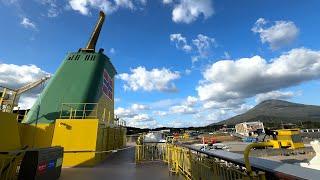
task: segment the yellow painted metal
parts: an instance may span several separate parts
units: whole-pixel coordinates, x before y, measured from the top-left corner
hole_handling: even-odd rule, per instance
[[[126,133],[123,127],[113,127],[115,128],[108,127],[98,119],[57,119],[55,123],[49,124],[36,124],[38,125],[21,124],[20,129],[22,145],[27,145],[30,147],[41,147],[60,146],[64,147],[64,158],[63,165],[64,167],[83,166],[93,166],[105,158],[108,153],[99,153],[99,152],[121,148],[124,146],[123,137]]]
[[[49,124],[26,124],[20,123],[19,125],[20,133],[20,137],[22,146],[27,146],[31,148],[42,147],[40,148],[46,147],[50,147],[52,143],[52,141],[55,123]]]
[[[99,119],[73,119],[69,120],[63,119],[57,119],[55,125],[52,142],[52,146],[58,145],[64,147],[64,152],[65,150],[64,157],[63,166],[80,166],[82,165],[87,166],[91,166],[96,164],[97,159],[96,159],[94,151],[96,151],[98,142],[97,141]]]
[[[276,130],[277,133],[276,138],[275,140],[269,140],[274,144],[274,148],[288,148],[293,149],[302,148],[304,147],[304,143],[302,141],[300,134],[300,130],[298,129],[279,129],[281,130]]]
[[[15,180],[19,178],[17,177],[19,168],[20,165],[24,155],[24,153],[20,152],[12,152],[8,154],[0,154],[0,180]]]
[[[56,119],[55,122],[50,124],[40,123],[31,124],[17,123],[17,115],[10,113],[0,112],[0,132],[4,134],[4,136],[0,136],[0,151],[18,150],[26,146],[32,148],[56,146],[57,145],[65,148],[63,165],[64,167],[83,166],[91,166],[96,164],[105,158],[110,152],[110,150],[119,149],[124,147],[126,143],[126,129],[120,125],[125,124],[125,123],[113,120],[113,102],[101,97],[98,103],[73,103],[63,104],[61,111],[68,112],[67,116],[61,113],[61,119]],[[11,158],[8,156],[2,157],[0,159]],[[78,109],[77,107],[82,107],[82,109]],[[1,161],[0,162],[6,161],[8,159]]]
[[[7,152],[5,153],[1,153],[0,156],[0,180],[4,179],[8,180],[17,178],[17,174],[18,166],[21,162],[23,155],[23,154],[18,151],[16,151],[22,148],[20,140],[18,124],[17,119],[17,114],[9,113],[0,111],[0,131],[2,135],[0,137],[0,151],[3,152]]]
[[[85,119],[81,120],[77,119],[68,120],[62,119],[57,119],[55,125],[55,130],[53,134],[52,146],[63,145],[65,151],[92,151],[96,149],[96,143],[98,126],[99,120],[97,119]]]
[[[7,151],[16,150],[21,148],[21,144],[20,140],[19,133],[17,118],[17,114],[9,113],[0,111],[0,118],[1,116],[0,123],[0,130],[1,134],[0,139],[0,151]]]
[[[59,145],[64,147],[66,152],[64,158],[63,166],[92,166],[96,164],[105,158],[107,154],[105,153],[98,153],[100,152],[115,149],[122,148],[123,146],[122,142],[120,143],[121,128],[116,128],[104,127],[103,124],[100,124],[98,119],[68,120],[58,119],[56,122],[55,130],[53,138],[52,145]]]
[[[187,132],[183,134],[183,139],[187,140],[190,139],[190,134]]]
[[[169,172],[177,174],[181,174],[187,179],[199,179],[203,180],[216,179],[231,179],[229,180],[238,179],[265,179],[265,173],[261,172],[257,172],[248,174],[245,170],[245,168],[222,159],[215,157],[209,157],[204,154],[192,151],[187,148],[172,144],[145,144],[141,145],[137,145],[135,153],[136,162],[140,163],[144,161],[148,161],[161,160],[167,163],[169,167]]]
[[[251,149],[255,148],[270,147],[274,147],[275,142],[262,142],[258,143],[254,143],[250,144],[245,148],[244,152],[244,156],[245,166],[248,173],[251,174],[253,173],[250,163],[249,158],[249,156]]]

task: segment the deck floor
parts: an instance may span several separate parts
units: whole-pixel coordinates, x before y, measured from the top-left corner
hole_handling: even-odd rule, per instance
[[[135,164],[134,159],[134,147],[128,149],[111,154],[107,159],[100,164],[95,167],[91,168],[80,167],[74,168],[63,168],[61,175],[60,180],[68,180],[72,179],[83,180],[108,179],[117,180],[138,180],[142,179],[163,180],[181,180],[185,179],[181,176],[174,175],[170,175],[168,169],[167,165],[162,162],[148,162],[140,164]]]

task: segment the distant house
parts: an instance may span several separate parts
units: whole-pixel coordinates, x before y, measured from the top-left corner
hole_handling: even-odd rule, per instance
[[[252,136],[257,135],[261,133],[265,133],[264,126],[262,122],[244,122],[235,125],[236,133],[237,133],[244,136]]]

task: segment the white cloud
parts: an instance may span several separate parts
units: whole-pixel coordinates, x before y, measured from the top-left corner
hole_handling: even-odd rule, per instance
[[[163,0],[163,2],[162,0],[163,4],[169,4],[173,2],[173,0]]]
[[[141,121],[145,122],[146,121],[151,121],[155,120],[148,115],[148,114],[140,114],[136,115],[131,119],[135,121],[140,121],[141,123]]]
[[[190,75],[192,71],[189,69],[185,69],[185,73],[186,75]]]
[[[150,109],[148,106],[140,104],[132,104],[131,109],[133,109],[135,111],[142,110],[146,110]]]
[[[198,101],[198,99],[197,98],[192,96],[188,96],[187,98],[186,105],[190,106],[194,106]]]
[[[170,41],[175,43],[176,48],[184,51],[190,53],[194,54],[193,55],[191,58],[193,63],[199,61],[200,59],[204,59],[209,58],[212,52],[213,47],[217,47],[217,43],[215,39],[211,37],[202,34],[198,34],[196,38],[192,40],[192,44],[188,44],[188,41],[186,37],[179,33],[175,33],[177,34],[171,34],[170,37]]]
[[[174,119],[176,120],[172,120],[168,122],[165,126],[168,127],[180,128],[185,127],[191,127],[195,124],[192,122],[179,119]]]
[[[40,94],[26,94],[28,95],[23,95],[19,98],[19,102],[18,105],[20,109],[30,109],[32,106],[36,101],[39,95]]]
[[[81,14],[86,15],[90,14],[90,10],[91,8],[96,9],[103,10],[105,13],[110,14],[116,11],[120,8],[123,8],[133,10],[138,9],[136,8],[140,6],[146,4],[146,0],[141,0],[137,1],[131,0],[113,0],[115,1],[107,0],[69,0],[69,4],[71,8],[72,9],[80,12]]]
[[[0,85],[15,89],[16,88],[22,87],[22,86],[40,79],[49,75],[51,75],[49,73],[41,69],[35,65],[20,65],[10,64],[0,63]]]
[[[0,2],[4,3],[6,5],[17,5],[18,4],[18,0],[1,0]]]
[[[145,106],[137,104],[133,104],[130,108],[126,109],[126,108],[119,107],[116,109],[115,110],[115,114],[121,119],[126,121],[127,126],[143,128],[153,128],[158,127],[158,122],[152,117],[149,114],[143,113],[140,112],[148,109]]]
[[[173,114],[194,114],[198,112],[198,110],[194,107],[198,101],[198,99],[197,98],[192,96],[188,96],[186,100],[184,101],[179,105],[177,105],[170,107],[169,112]]]
[[[127,121],[127,126],[133,127],[144,128],[152,128],[150,129],[156,128],[160,126],[156,120],[142,121],[138,121],[131,120]]]
[[[173,99],[175,98],[170,98],[172,99],[165,99],[154,102],[150,104],[150,107],[153,109],[165,109],[172,106],[177,105],[181,103],[181,99],[177,98]]]
[[[37,28],[34,22],[32,22],[29,18],[25,17],[23,17],[21,22],[20,23],[22,26],[28,29],[38,30],[37,29]]]
[[[204,101],[203,104],[203,108],[206,109],[225,109],[232,110],[240,107],[244,102],[242,99],[229,99],[227,100],[222,102],[218,101],[211,100],[207,101]]]
[[[151,118],[148,114],[142,113],[143,114],[138,114],[133,116],[133,117],[123,119],[126,121],[127,126],[142,128],[155,128],[159,127],[159,125],[157,121],[152,117]]]
[[[222,58],[227,60],[231,59],[231,57],[229,53],[225,51],[223,57]]]
[[[289,91],[285,92],[279,91],[269,91],[271,92],[263,93],[256,95],[256,97],[255,101],[258,103],[259,103],[266,100],[271,99],[277,99],[286,100],[291,98],[296,94],[293,92]]]
[[[111,54],[115,54],[116,52],[117,51],[113,48],[110,48],[109,53]]]
[[[153,114],[159,116],[164,116],[168,115],[168,113],[164,111],[153,111]]]
[[[232,99],[241,99],[255,96],[257,94],[264,93],[292,86],[307,81],[320,78],[320,51],[315,51],[303,48],[295,49],[283,54],[279,57],[273,59],[269,62],[259,56],[254,56],[250,58],[243,58],[236,60],[224,60],[216,62],[209,66],[203,73],[204,80],[201,81],[197,89],[200,100],[205,101],[210,101],[223,102]]]
[[[227,107],[229,105],[223,105],[223,106],[228,108],[219,108],[222,106],[220,106],[217,108],[208,109],[201,111],[200,111],[196,114],[194,114],[194,118],[196,119],[200,119],[202,121],[197,121],[197,126],[204,126],[221,121],[227,119],[236,115],[239,114],[243,113],[247,111],[253,107],[254,106],[246,104],[242,104],[240,105],[239,105],[232,107],[234,105],[232,105],[229,107]]]
[[[171,34],[170,37],[170,41],[175,43],[176,48],[180,49],[186,52],[190,52],[192,49],[192,48],[187,42],[186,38],[184,37],[180,34]]]
[[[122,100],[119,98],[114,98],[115,103],[116,102],[120,102]]]
[[[117,107],[119,108],[115,109],[115,114],[121,118],[131,118],[139,114],[139,112],[144,110],[148,110],[150,109],[149,107],[145,105],[139,104],[133,103],[135,104],[132,104],[130,108],[126,108],[128,109],[121,107]]]
[[[47,6],[47,16],[50,17],[56,17],[61,13],[61,9],[59,6],[58,8],[57,1],[58,0],[35,0],[38,2],[43,5]]]
[[[134,69],[131,69],[131,74],[125,73],[119,74],[117,77],[125,82],[124,88],[127,90],[131,90],[136,91],[138,90],[151,91],[155,90],[160,91],[175,91],[177,90],[175,84],[171,81],[173,81],[180,78],[180,76],[179,72],[175,72],[171,71],[170,70],[165,68],[159,69],[156,68],[149,71],[144,67],[141,67],[141,66]]]
[[[204,120],[208,123],[210,124],[211,123],[217,122],[222,120],[226,117],[227,111],[223,110],[214,110],[216,111],[212,111],[208,113]]]
[[[189,106],[185,105],[176,105],[178,106],[174,106],[170,108],[170,112],[176,114],[194,114],[198,112],[193,108]]]
[[[216,46],[217,45],[215,39],[204,35],[202,34],[198,34],[196,39],[193,39],[192,41],[194,45],[195,45],[197,49],[198,55],[193,57],[192,60],[194,62],[198,61],[201,58],[208,58],[209,54],[210,55],[212,47]]]
[[[241,106],[235,109],[233,109],[233,112],[236,114],[241,114],[246,112],[254,107],[253,105],[243,104]]]
[[[288,45],[292,43],[297,37],[299,33],[299,30],[294,23],[295,22],[289,21],[275,21],[274,25],[267,27],[266,26],[268,23],[268,21],[262,18],[259,18],[251,30],[255,33],[259,33],[260,37],[262,43],[267,43],[270,45],[271,49],[275,50]]]
[[[115,115],[116,115],[121,118],[131,118],[135,116],[136,115],[138,114],[131,109],[126,109],[121,107],[117,107],[119,108],[115,109]]]
[[[176,5],[175,3],[172,13],[172,20],[177,23],[186,23],[188,24],[196,20],[200,17],[203,16],[205,19],[213,15],[214,13],[213,5],[211,0],[200,0],[202,1],[196,0],[179,0],[179,1]],[[165,3],[172,3],[172,1],[162,1]]]
[[[0,63],[0,86],[9,87],[7,88],[15,89],[19,88],[27,84],[38,80],[51,74],[41,69],[35,65],[20,65],[8,64]],[[31,108],[31,107],[35,101],[41,91],[43,87],[39,86],[39,87],[29,91],[21,95],[19,102],[19,107],[25,109]]]

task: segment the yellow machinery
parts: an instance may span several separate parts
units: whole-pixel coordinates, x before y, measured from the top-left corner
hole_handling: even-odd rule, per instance
[[[300,135],[300,130],[298,129],[282,129],[278,130],[272,131],[273,132],[272,137],[273,135],[273,140],[267,140],[268,143],[272,144],[272,147],[276,149],[283,148],[295,149],[299,148],[303,148],[304,146],[302,139]]]
[[[12,89],[5,87],[0,86],[0,110],[4,112],[9,112],[10,114],[13,110],[15,106],[16,108],[18,105],[19,98],[21,94],[29,90],[34,88],[43,83],[51,77],[49,76],[45,77],[44,77],[39,80],[36,81],[28,84],[20,88],[16,89]]]
[[[189,140],[190,139],[190,135],[189,132],[185,132],[182,136],[184,140]]]

